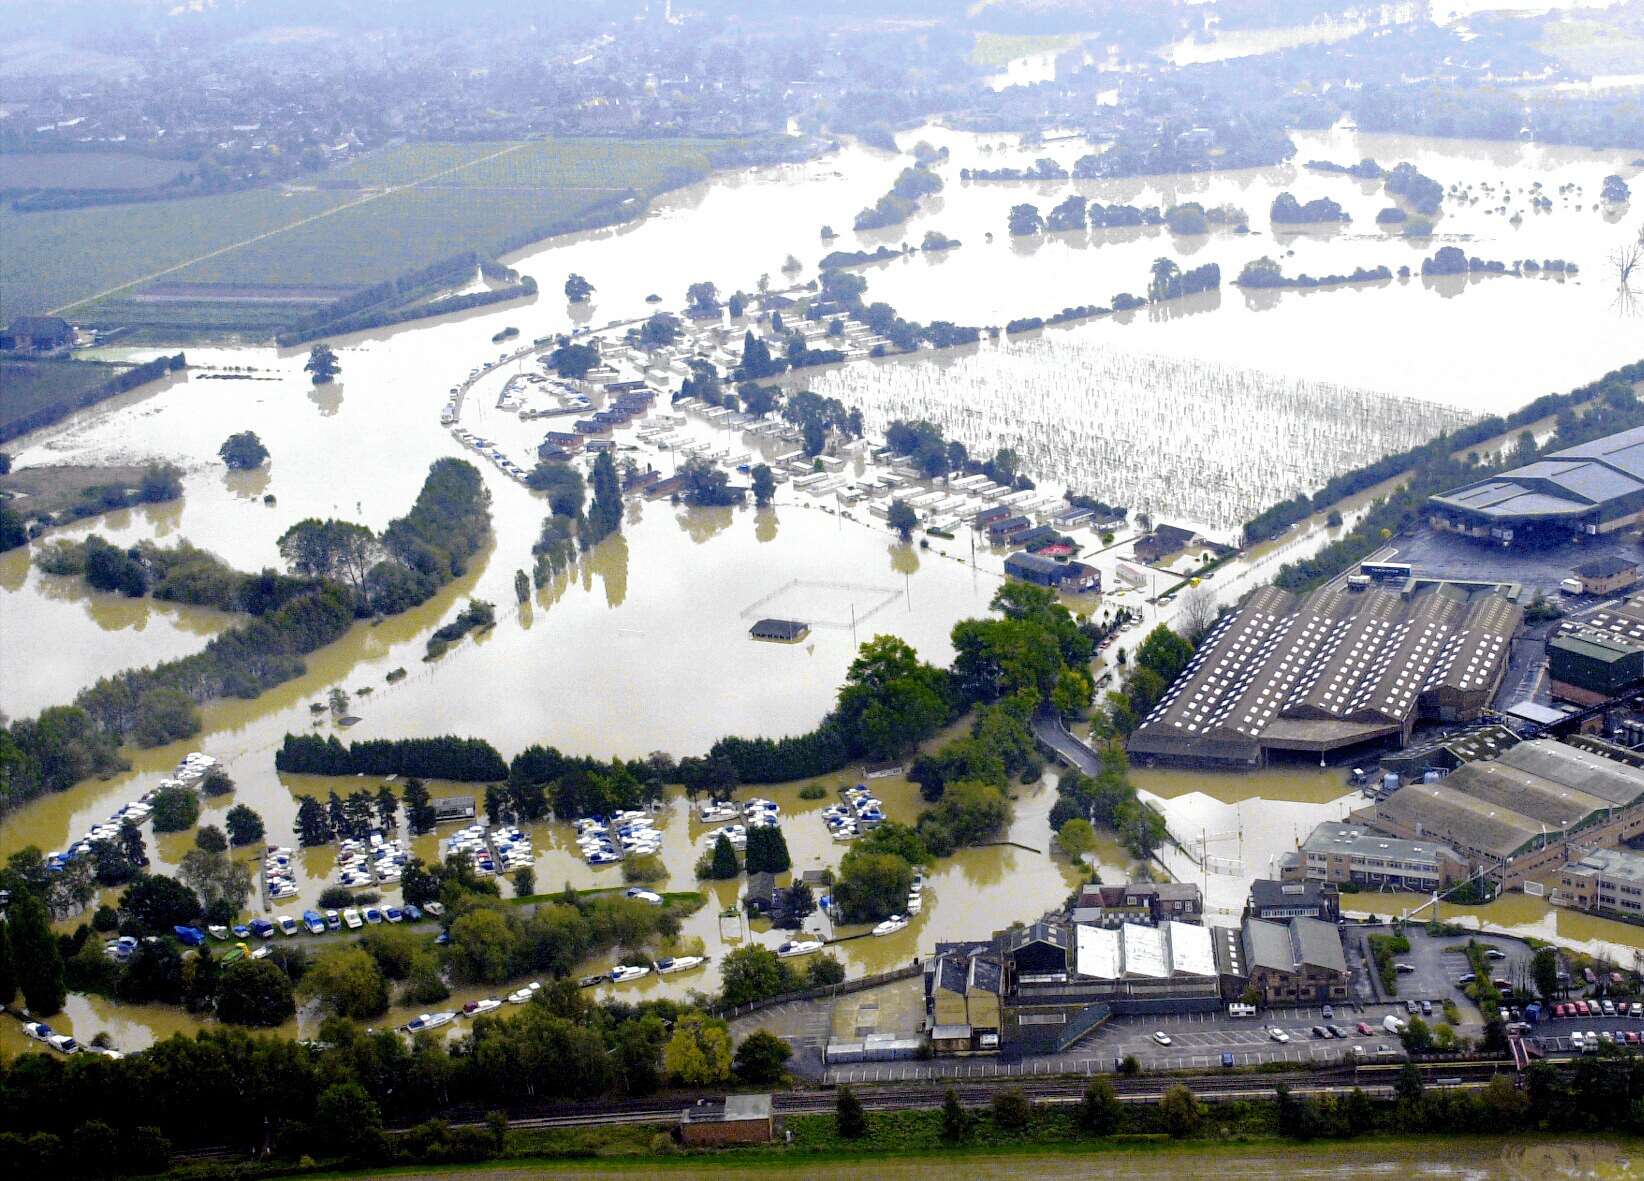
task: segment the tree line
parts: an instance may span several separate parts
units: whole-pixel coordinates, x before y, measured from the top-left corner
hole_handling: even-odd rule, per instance
[[[1329,479],[1320,490],[1310,496],[1305,493],[1267,508],[1246,523],[1242,532],[1246,546],[1276,537],[1291,525],[1388,479],[1447,462],[1450,455],[1512,430],[1555,415],[1560,417],[1560,434],[1567,437],[1557,445],[1568,446],[1580,441],[1564,430],[1563,415],[1574,413],[1574,408],[1599,397],[1624,406],[1631,396],[1630,385],[1644,379],[1644,359],[1605,374],[1598,380],[1563,394],[1546,394],[1506,416],[1493,415],[1405,451],[1389,455]],[[1481,471],[1471,479],[1488,474]]]
[[[178,596],[235,603],[251,620],[214,636],[201,652],[149,668],[127,670],[101,679],[77,695],[72,705],[47,708],[37,718],[17,720],[0,733],[0,810],[125,766],[117,747],[129,737],[153,746],[199,731],[198,703],[220,697],[254,698],[268,688],[303,675],[305,655],[343,636],[361,614],[398,612],[422,602],[457,575],[490,534],[489,497],[477,470],[464,460],[436,460],[409,514],[391,522],[380,538],[359,526],[336,522],[306,521],[281,540],[298,577],[267,570],[255,575],[236,575],[191,548],[138,547],[136,560]]]
[[[1310,558],[1284,565],[1273,582],[1286,590],[1304,590],[1335,576],[1382,546],[1386,538],[1415,526],[1425,516],[1429,497],[1529,462],[1539,453],[1532,437],[1524,447],[1526,432],[1520,434],[1521,445],[1508,458],[1481,456],[1475,451],[1455,458],[1452,452],[1503,431],[1507,422],[1523,426],[1556,410],[1556,429],[1542,452],[1555,451],[1644,424],[1644,409],[1635,396],[1631,382],[1644,380],[1644,362],[1636,362],[1568,395],[1545,397],[1505,419],[1493,418],[1440,437],[1416,450],[1417,462],[1404,469],[1410,476],[1386,497],[1377,500],[1346,535],[1330,543]],[[1595,399],[1595,403],[1579,416],[1573,407]],[[1401,474],[1396,468],[1383,478]]]

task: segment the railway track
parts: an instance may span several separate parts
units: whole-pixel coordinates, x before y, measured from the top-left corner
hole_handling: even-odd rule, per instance
[[[1122,1103],[1156,1102],[1172,1086],[1185,1085],[1199,1098],[1210,1102],[1272,1098],[1279,1083],[1298,1096],[1346,1093],[1358,1087],[1377,1099],[1391,1096],[1400,1065],[1374,1065],[1307,1072],[1137,1077],[1107,1076]],[[1018,1088],[1034,1103],[1071,1104],[1080,1101],[1090,1080],[1081,1076],[1055,1079],[1000,1080],[990,1083],[879,1085],[852,1088],[864,1108],[870,1111],[931,1110],[942,1106],[950,1089],[966,1108],[985,1108],[999,1091]],[[675,1123],[681,1111],[695,1102],[713,1102],[725,1097],[719,1093],[706,1093],[667,1100],[621,1100],[599,1104],[543,1104],[509,1113],[511,1129],[542,1129]],[[1428,1085],[1478,1089],[1496,1074],[1512,1070],[1511,1062],[1419,1063]],[[773,1115],[827,1114],[836,1109],[836,1089],[830,1088],[776,1093],[773,1097]],[[485,1113],[471,1107],[449,1113],[448,1120],[452,1127],[479,1126]],[[223,1159],[236,1155],[231,1149],[216,1146],[177,1154],[195,1160]]]

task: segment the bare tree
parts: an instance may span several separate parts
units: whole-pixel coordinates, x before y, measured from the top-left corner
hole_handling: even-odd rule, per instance
[[[1209,586],[1201,585],[1190,590],[1184,597],[1176,618],[1176,630],[1196,647],[1200,644],[1215,622],[1218,615],[1216,596]]]

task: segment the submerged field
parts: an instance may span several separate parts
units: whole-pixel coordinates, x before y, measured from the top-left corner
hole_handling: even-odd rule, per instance
[[[263,329],[292,315],[290,306],[202,293],[201,301],[140,302],[130,298],[144,283],[162,278],[173,284],[223,284],[359,286],[384,280],[468,249],[495,254],[600,206],[661,185],[674,176],[708,170],[707,146],[699,141],[580,141],[406,145],[372,155],[319,178],[326,188],[291,186],[175,201],[23,214],[0,210],[0,231],[8,246],[0,260],[0,319],[64,309],[95,323]]]

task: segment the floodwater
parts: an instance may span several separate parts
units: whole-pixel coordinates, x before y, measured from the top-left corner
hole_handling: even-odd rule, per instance
[[[448,391],[499,350],[490,336],[515,325],[523,338],[647,315],[653,290],[675,308],[687,283],[710,278],[725,292],[812,277],[823,223],[840,230],[840,249],[919,239],[931,227],[963,239],[962,249],[866,268],[871,293],[912,317],[988,323],[1141,290],[1155,256],[1219,262],[1227,278],[1260,253],[1282,253],[1288,273],[1410,262],[1451,240],[1484,257],[1571,257],[1585,269],[1574,281],[1492,278],[1445,287],[1420,281],[1250,300],[1232,288],[1203,306],[1101,322],[936,359],[862,364],[810,380],[872,406],[875,374],[976,364],[991,351],[1010,358],[1010,376],[1044,399],[1046,382],[1019,367],[1025,358],[1046,372],[1093,348],[1136,358],[1167,357],[1212,371],[1293,379],[1421,402],[1435,414],[1508,409],[1639,355],[1641,320],[1621,318],[1601,272],[1606,249],[1634,231],[1591,208],[1615,154],[1327,133],[1299,135],[1300,158],[1412,160],[1442,183],[1467,186],[1479,204],[1448,203],[1438,238],[1419,247],[1374,230],[1379,186],[1287,168],[1103,183],[961,184],[958,168],[1078,154],[1067,144],[1032,150],[930,128],[914,134],[951,147],[947,188],[904,228],[853,235],[851,216],[884,192],[907,158],[853,145],[814,163],[737,172],[668,196],[640,223],[556,239],[509,260],[542,285],[537,300],[338,340],[343,379],[317,389],[301,373],[305,352],[257,348],[188,349],[192,372],[156,392],[124,396],[17,442],[17,463],[175,461],[185,469],[183,501],[84,522],[61,535],[192,541],[244,570],[279,564],[277,537],[302,517],[349,517],[380,528],[409,507],[433,458],[465,452],[437,420]],[[865,513],[783,487],[774,509],[682,509],[662,501],[631,505],[622,533],[517,607],[513,573],[528,566],[546,503],[479,459],[494,500],[495,544],[456,582],[418,610],[352,632],[308,659],[308,674],[253,701],[211,702],[196,739],[131,755],[133,771],[36,802],[5,819],[0,856],[29,844],[55,850],[152,784],[190,748],[217,754],[276,838],[290,831],[296,792],[334,786],[275,775],[271,756],[284,734],[316,728],[309,706],[340,686],[353,695],[354,738],[453,733],[487,737],[508,757],[535,741],[590,755],[699,754],[721,733],[778,735],[810,729],[828,708],[860,639],[891,631],[943,663],[953,622],[982,612],[1001,579],[1001,554],[970,550],[969,537],[904,547]],[[183,655],[232,621],[216,612],[101,595],[30,569],[19,551],[0,559],[0,711],[25,717],[118,669]],[[1204,881],[1214,908],[1231,908],[1247,882],[1316,821],[1349,805],[1339,787],[1305,767],[1250,780],[1137,772],[1180,838],[1203,847],[1171,868]],[[898,936],[847,941],[838,948],[853,975],[904,964],[939,939],[977,936],[1059,904],[1072,868],[1044,853],[1007,846],[966,852],[934,868],[926,911]],[[1173,240],[1162,230],[1007,241],[1004,216],[1017,200],[1049,206],[1073,188],[1106,202],[1236,201],[1250,211],[1254,233]],[[523,462],[549,422],[523,423],[494,406],[509,367],[478,382],[465,400],[462,421]],[[1213,584],[1228,599],[1333,535],[1315,519],[1218,573]],[[1282,188],[1339,199],[1356,217],[1347,230],[1273,235],[1265,210]],[[84,1034],[106,1026],[128,1047],[181,1019],[76,998],[65,1022]],[[547,825],[536,835],[538,888],[603,885],[609,877],[572,857],[567,831]],[[841,852],[793,789],[779,789],[797,867],[834,864]],[[499,604],[497,628],[425,663],[425,639],[474,595]],[[670,889],[689,888],[698,832],[671,796],[665,847]],[[225,436],[251,428],[273,455],[266,472],[229,476],[213,456]],[[1022,788],[1012,840],[1044,851],[1052,787]],[[750,642],[751,611],[811,618],[812,635],[795,647]],[[715,961],[732,945],[716,915],[737,893],[728,883],[685,926]],[[1486,208],[1540,180],[1555,207],[1515,225]],[[687,433],[730,450],[779,451],[692,417]],[[1131,468],[1170,454],[1174,434],[1163,422],[1132,444]],[[716,968],[625,987],[634,995],[715,985]],[[328,881],[330,852],[305,853],[298,907]],[[568,310],[557,292],[571,270],[597,286],[594,306]],[[893,817],[912,820],[920,806],[909,784],[879,785]],[[627,431],[623,454],[670,472],[674,454],[641,448]],[[189,841],[184,834],[150,842],[160,867],[174,866]],[[1141,592],[1112,589],[1081,612],[1137,604]],[[1099,857],[1107,881],[1127,873],[1123,851],[1108,846]],[[1100,413],[1119,421],[1135,414],[1135,398],[1109,397]],[[1101,495],[1106,476],[1078,473],[1081,489]],[[1279,410],[1245,416],[1264,433]],[[210,803],[202,819],[220,823],[227,801]],[[1113,589],[1112,556],[1096,559]],[[210,379],[233,368],[253,380]]]
[[[1636,926],[1551,904],[1544,898],[1512,892],[1481,906],[1463,906],[1443,901],[1437,908],[1437,917],[1443,921],[1547,940],[1612,961],[1632,970],[1644,969],[1644,938]],[[1436,917],[1429,895],[1391,892],[1343,895],[1343,913],[1397,917],[1414,914],[1421,922]]]

